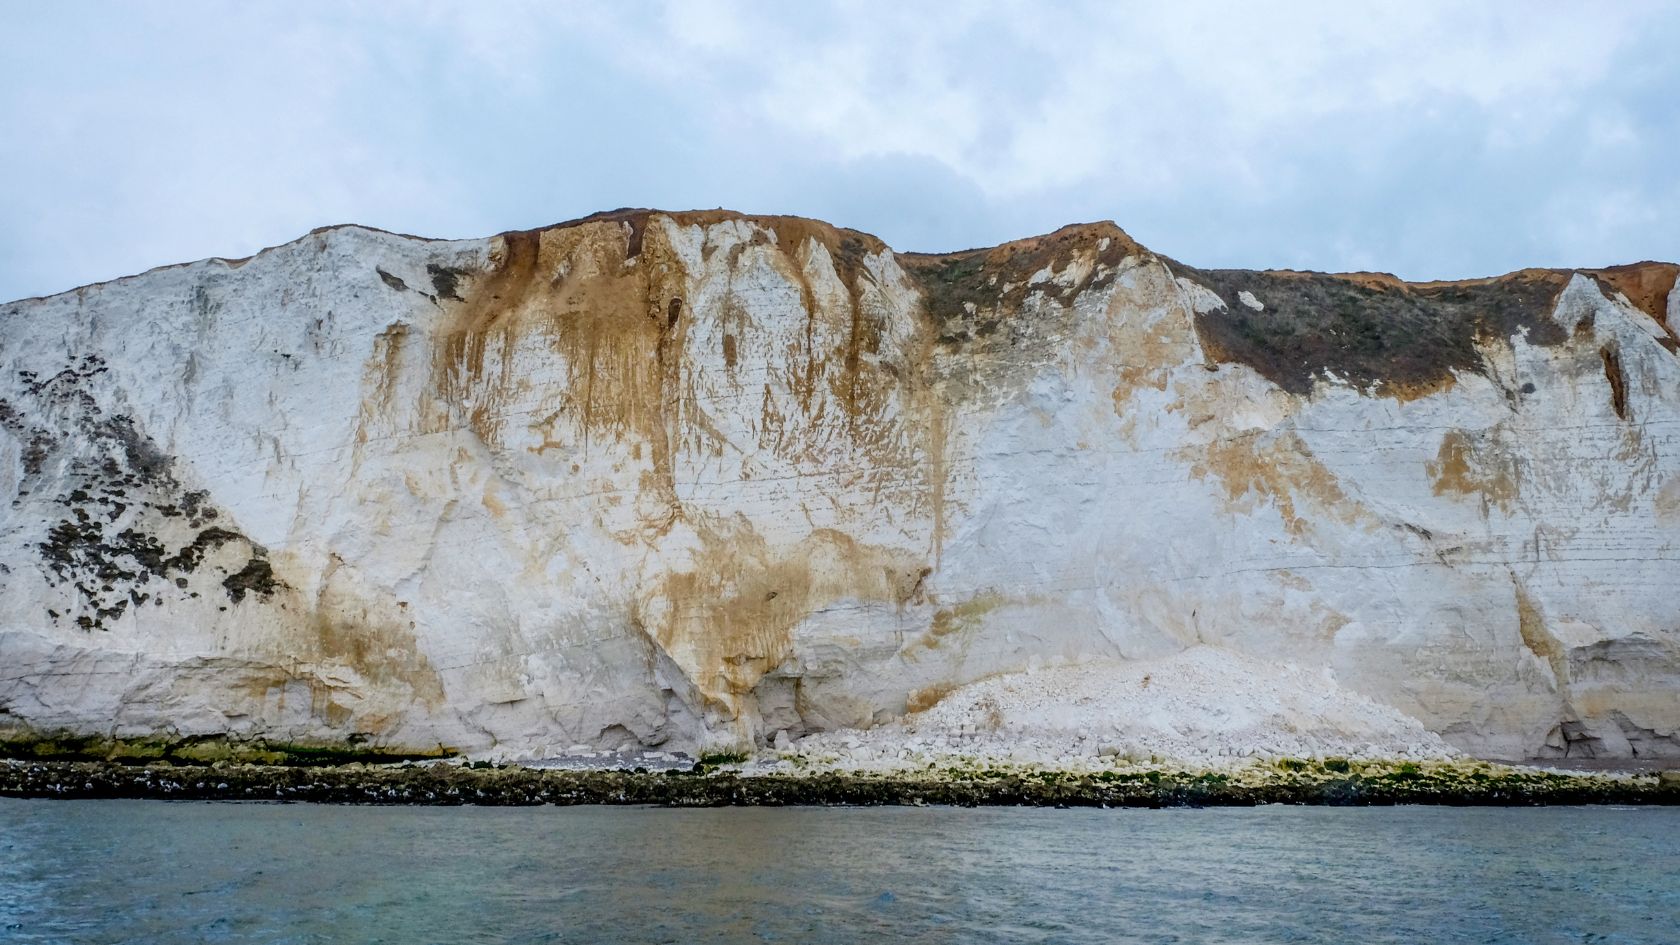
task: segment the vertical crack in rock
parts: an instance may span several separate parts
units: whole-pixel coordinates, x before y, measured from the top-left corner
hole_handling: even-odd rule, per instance
[[[1566,707],[1570,701],[1570,679],[1568,656],[1561,642],[1547,631],[1543,616],[1523,586],[1513,573],[1511,580],[1513,584],[1520,637],[1525,647],[1548,666],[1553,676],[1556,688]]]
[[[1618,418],[1626,420],[1628,416],[1626,380],[1623,371],[1619,352],[1614,346],[1604,345],[1600,351],[1605,376],[1610,388],[1612,407]]]
[[[1587,743],[1586,731],[1574,703],[1571,681],[1570,656],[1564,644],[1547,629],[1543,615],[1520,580],[1512,573],[1510,577],[1513,586],[1519,635],[1523,646],[1548,667],[1558,701],[1556,722],[1549,731],[1548,740],[1567,757],[1573,752],[1585,751],[1587,758],[1596,754]]]

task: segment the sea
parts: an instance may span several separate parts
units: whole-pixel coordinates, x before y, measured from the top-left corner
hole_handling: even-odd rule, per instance
[[[1407,943],[1675,945],[1680,942],[1680,808],[1268,807],[1164,810],[887,808],[574,808],[378,807],[258,803],[0,799],[0,943],[667,943],[736,942],[833,943]]]

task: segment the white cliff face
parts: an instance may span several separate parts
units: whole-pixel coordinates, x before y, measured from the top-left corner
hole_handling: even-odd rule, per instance
[[[1405,286],[1382,277],[1198,271],[1152,255],[1109,224],[951,257],[899,256],[867,236],[794,219],[633,212],[481,241],[431,242],[351,227],[322,231],[241,262],[205,260],[0,309],[0,724],[116,735],[221,733],[541,754],[574,745],[690,747],[876,724],[929,706],[958,686],[1038,666],[1158,660],[1200,644],[1279,664],[1415,719],[1460,749],[1498,757],[1680,753],[1680,365],[1674,268],[1652,264],[1594,273],[1532,273],[1452,286]]]
[[[1113,661],[1097,660],[993,677],[956,689],[935,706],[863,732],[848,730],[811,735],[799,741],[787,768],[926,772],[929,764],[942,771],[954,765],[1019,766],[1055,770],[1103,769],[1121,760],[1135,765],[1153,759],[1208,768],[1248,765],[1250,756],[1345,758],[1387,760],[1449,758],[1457,753],[1416,720],[1337,685],[1328,670],[1310,671],[1207,646],[1195,646],[1160,659]]]

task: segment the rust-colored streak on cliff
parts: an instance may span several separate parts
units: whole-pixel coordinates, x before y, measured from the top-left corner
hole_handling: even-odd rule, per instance
[[[733,718],[763,676],[787,658],[794,628],[816,609],[837,602],[895,602],[926,566],[920,557],[871,549],[834,530],[818,530],[794,549],[772,547],[745,524],[686,510],[677,501],[676,456],[709,456],[723,437],[703,405],[702,389],[715,366],[697,359],[717,351],[719,375],[756,374],[783,379],[791,405],[767,383],[757,424],[761,446],[821,473],[834,466],[858,476],[889,475],[917,464],[917,444],[915,412],[932,404],[914,390],[926,374],[883,354],[887,312],[866,291],[874,281],[865,257],[885,249],[872,238],[796,218],[744,218],[756,228],[729,256],[728,276],[758,257],[798,293],[805,325],[798,344],[781,351],[763,348],[764,327],[748,328],[730,293],[698,312],[687,299],[698,278],[670,241],[685,228],[739,218],[707,213],[669,215],[675,231],[641,211],[622,211],[551,229],[501,236],[489,269],[468,279],[462,302],[450,309],[436,368],[436,397],[489,445],[500,445],[508,412],[535,397],[556,404],[556,414],[545,413],[542,450],[558,445],[568,427],[581,431],[584,448],[612,449],[634,457],[645,446],[654,471],[642,491],[659,496],[669,513],[644,522],[651,543],[681,520],[700,543],[682,566],[666,573],[655,604],[640,609],[636,622],[680,668],[710,705]],[[563,390],[528,390],[521,372],[522,359],[553,357],[565,365],[567,382]],[[720,342],[695,353],[687,343],[689,331],[722,330]],[[846,290],[836,299],[818,288],[836,281]],[[902,398],[912,416],[907,421],[892,409]],[[765,360],[746,364],[749,350]],[[804,415],[789,423],[788,407]]]
[[[451,410],[461,410],[473,431],[488,444],[499,445],[510,412],[521,398],[558,396],[558,412],[574,420],[587,450],[592,437],[617,444],[644,443],[650,451],[657,488],[673,503],[671,459],[675,417],[680,414],[675,396],[684,319],[684,271],[658,229],[638,229],[622,222],[597,221],[574,226],[506,234],[498,240],[492,268],[471,280],[463,302],[451,311],[452,325],[442,333],[436,376],[439,400]],[[520,372],[521,358],[555,357],[565,365],[569,382],[563,391],[530,390]]]
[[[1509,511],[1519,495],[1521,482],[1520,471],[1505,452],[1482,436],[1461,430],[1453,430],[1444,435],[1436,458],[1428,463],[1426,468],[1433,482],[1434,494],[1440,496],[1480,497],[1484,510],[1490,505]]]
[[[309,596],[287,586],[277,606],[299,616],[305,621],[301,632],[271,633],[262,646],[270,672],[246,671],[247,698],[257,705],[275,704],[284,710],[288,691],[299,683],[308,690],[310,714],[344,730],[365,733],[383,733],[397,722],[402,708],[417,706],[439,709],[447,699],[443,680],[417,642],[413,619],[388,591],[370,587],[336,556],[332,556],[316,592]],[[395,699],[369,700],[360,692],[365,686],[397,695]],[[277,562],[284,573],[300,569],[302,564],[286,554]]]
[[[1251,509],[1258,503],[1274,503],[1287,531],[1294,536],[1305,536],[1311,529],[1315,514],[1328,515],[1347,525],[1364,519],[1360,504],[1351,501],[1336,478],[1313,454],[1299,436],[1292,434],[1263,437],[1238,437],[1209,444],[1190,468],[1196,478],[1217,477],[1234,508]]]
[[[871,603],[902,605],[914,595],[925,572],[920,560],[903,552],[866,546],[833,529],[817,529],[795,547],[780,553],[749,527],[721,521],[702,524],[703,546],[692,569],[670,573],[638,609],[637,621],[684,672],[709,704],[730,719],[742,718],[742,708],[766,674],[776,670],[793,652],[794,629],[815,611],[834,605],[853,607]]]
[[[1680,277],[1680,264],[1653,262],[1643,262],[1594,270],[1583,270],[1584,274],[1592,276],[1609,295],[1620,292],[1635,307],[1651,317],[1664,332],[1663,345],[1672,353],[1680,353],[1680,326],[1671,324],[1668,315],[1668,303]]]

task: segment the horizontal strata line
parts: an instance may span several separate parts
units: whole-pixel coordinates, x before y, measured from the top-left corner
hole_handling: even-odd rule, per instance
[[[221,472],[363,448],[369,444],[399,442],[471,432],[483,422],[466,422],[435,430],[409,431],[372,436],[360,441],[353,439],[326,447],[288,452],[243,463],[216,467]],[[1288,430],[1312,435],[1353,437],[1393,432],[1453,432],[1478,433],[1483,431],[1454,425],[1428,425],[1363,428],[1297,427],[1281,424],[1276,427],[1243,431],[1215,438],[1213,442],[1228,442]],[[1604,430],[1624,431],[1630,427],[1645,429],[1680,424],[1680,418],[1659,418],[1634,422],[1620,421],[1598,424],[1528,426],[1495,424],[1490,426],[1515,434],[1546,434]],[[537,407],[482,415],[488,421],[504,421],[549,412],[564,412],[566,407],[545,404]],[[1192,448],[1192,443],[1179,446],[1154,449],[1115,449],[1107,452],[1164,452]],[[899,426],[907,438],[920,439],[922,425],[906,423]],[[1070,453],[1090,451],[1058,447]],[[616,436],[602,437],[611,441],[622,439]],[[892,424],[892,420],[883,420],[882,424]]]
[[[1173,446],[1155,447],[1076,448],[1056,446],[956,457],[937,464],[932,458],[873,463],[869,465],[794,472],[781,475],[697,482],[693,484],[711,486],[857,475],[885,469],[917,469],[946,464],[973,465],[995,456],[1030,456],[1131,455],[1148,456],[1191,453],[1212,444],[1234,443],[1274,434],[1294,432],[1315,435],[1357,435],[1368,431],[1327,429],[1280,427],[1239,432]],[[368,444],[452,436],[473,430],[471,423],[442,430],[395,434],[313,450],[284,453],[242,463],[194,466],[201,476],[220,476],[313,456],[357,450]],[[1610,423],[1535,428],[1531,432],[1512,428],[1511,433],[1536,432],[1564,434],[1600,430],[1625,430],[1628,424]],[[642,491],[638,486],[573,494],[572,499]],[[911,427],[902,433],[907,446],[917,446],[923,437],[917,427]],[[1445,432],[1477,432],[1451,426],[1390,429],[1429,430]],[[1680,425],[1680,418],[1646,421],[1646,427]],[[1570,462],[1588,462],[1589,457],[1567,457]],[[1401,450],[1399,446],[1382,446],[1384,450]],[[1337,448],[1326,452],[1344,452]]]
[[[1171,576],[1151,573],[1156,580],[1174,583],[1215,581],[1237,575],[1334,570],[1391,570],[1421,567],[1454,570],[1473,568],[1507,569],[1514,563],[1508,558],[1448,563],[1420,559],[1388,563],[1310,563],[1231,569],[1204,574]],[[1020,599],[1116,589],[1129,586],[1120,579],[1096,582],[1001,582],[957,588],[941,587],[941,597],[959,601],[979,594],[1006,592]],[[1563,565],[1586,563],[1634,563],[1657,565],[1666,560],[1680,561],[1680,555],[1674,558],[1578,556],[1549,559],[1544,563]],[[874,602],[836,602],[807,611],[806,615],[861,612],[894,606],[890,601]],[[634,634],[619,633],[587,638],[589,644],[636,638]],[[491,657],[481,661],[453,662],[439,670],[452,669],[497,662],[499,658]],[[98,675],[126,675],[132,670],[99,670],[86,673],[64,673],[65,676]],[[7,678],[7,682],[60,674],[26,674]],[[710,596],[696,595],[691,597],[677,596],[675,601],[710,600]],[[585,640],[567,646],[586,645]]]

